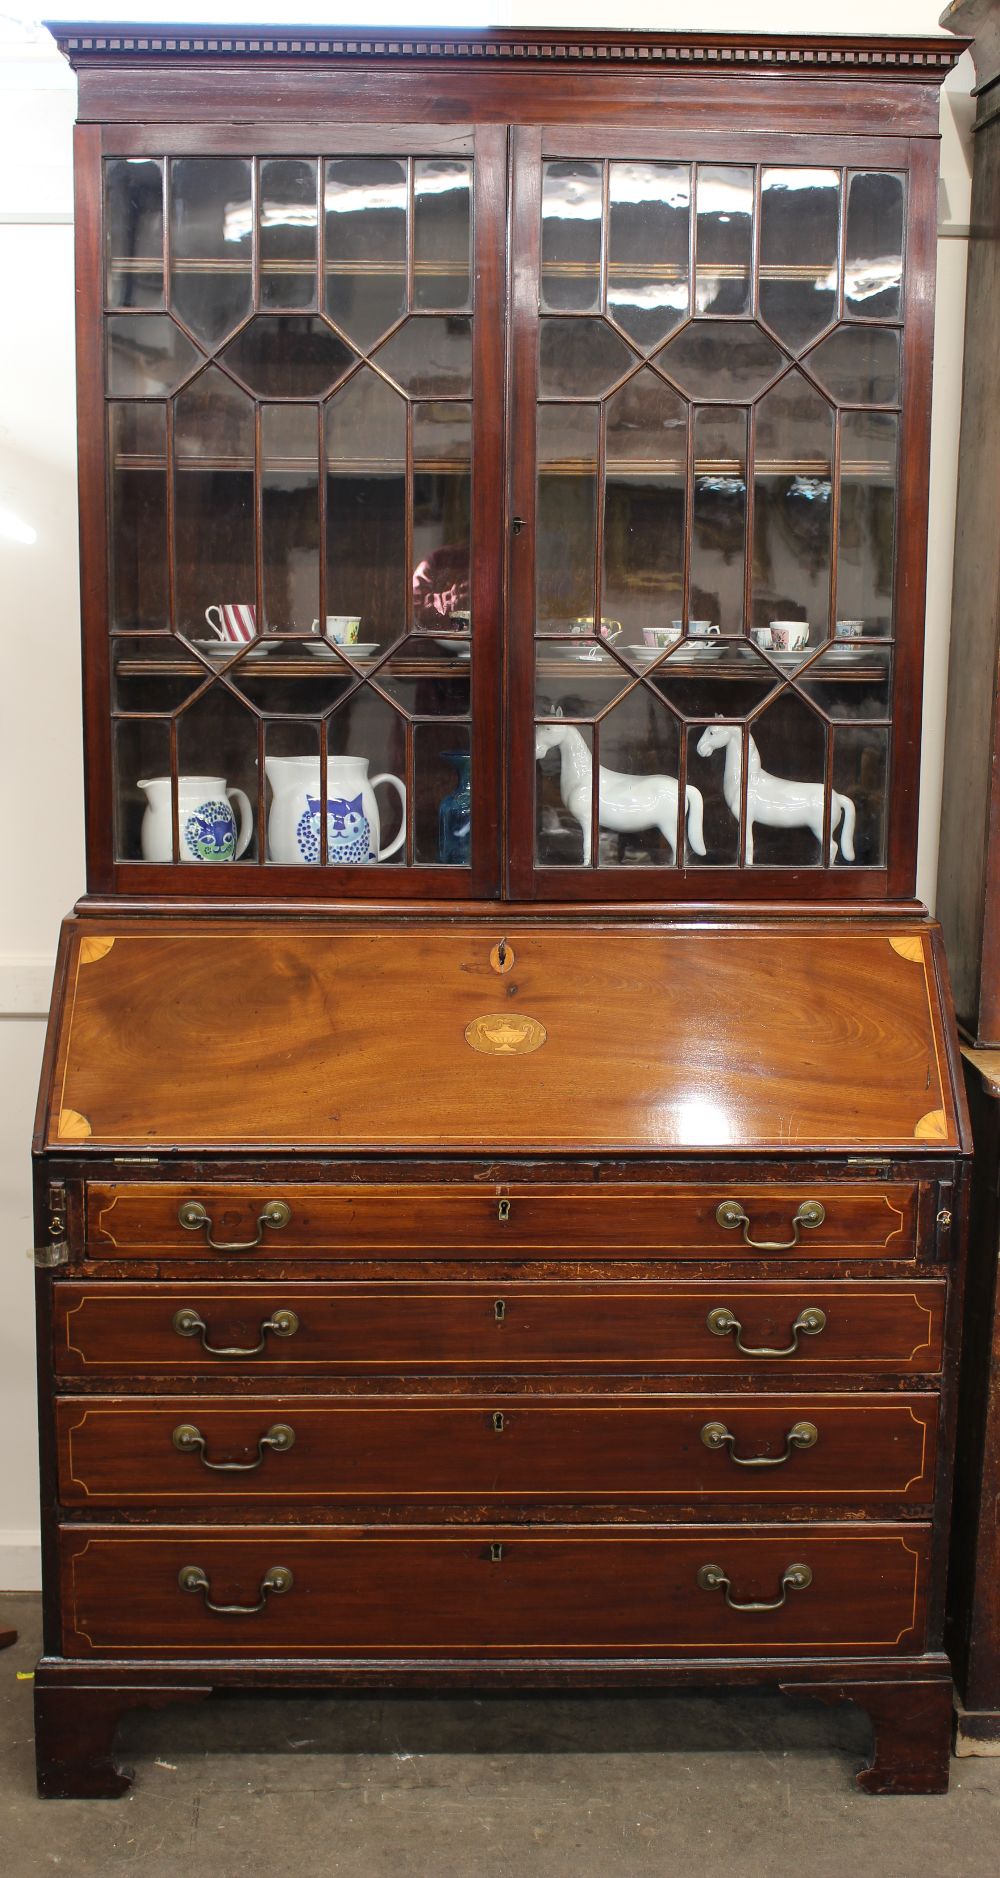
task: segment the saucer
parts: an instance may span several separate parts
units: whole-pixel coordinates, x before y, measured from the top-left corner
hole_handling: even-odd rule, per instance
[[[316,657],[328,652],[335,652],[343,655],[348,659],[367,658],[376,655],[381,649],[377,642],[356,642],[340,645],[317,634],[304,642],[311,653]]]

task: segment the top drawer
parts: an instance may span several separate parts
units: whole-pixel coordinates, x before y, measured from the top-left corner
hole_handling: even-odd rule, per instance
[[[192,1259],[207,1252],[273,1254],[281,1258],[503,1257],[529,1252],[539,1257],[714,1257],[729,1260],[785,1253],[796,1258],[913,1259],[916,1239],[917,1183],[867,1185],[807,1179],[768,1186],[734,1180],[712,1185],[426,1185],[89,1184],[86,1227],[90,1251],[97,1256]]]

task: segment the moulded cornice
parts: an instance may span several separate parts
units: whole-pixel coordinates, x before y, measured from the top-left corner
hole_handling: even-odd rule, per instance
[[[382,62],[591,68],[648,67],[660,70],[743,70],[757,73],[790,69],[803,76],[877,73],[884,77],[924,81],[944,78],[964,50],[964,43],[949,35],[923,37],[701,34],[595,33],[492,29],[465,33],[414,33],[304,28],[287,30],[216,26],[192,27],[103,24],[54,24],[48,28],[73,67],[93,62],[246,58],[279,61]]]

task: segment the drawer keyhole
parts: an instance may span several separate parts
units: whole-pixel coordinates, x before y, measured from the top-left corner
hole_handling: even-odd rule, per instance
[[[505,1424],[503,1411],[495,1411],[492,1415],[492,1427],[494,1432],[498,1434],[503,1432]]]
[[[498,1201],[497,1215],[499,1223],[504,1224],[509,1222],[511,1210],[511,1200],[504,1198]]]
[[[496,1323],[502,1323],[505,1321],[506,1309],[505,1301],[501,1299],[497,1299],[494,1304],[494,1315]]]

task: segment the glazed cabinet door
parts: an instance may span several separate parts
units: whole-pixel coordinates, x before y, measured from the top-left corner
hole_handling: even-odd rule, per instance
[[[517,893],[555,898],[872,897],[906,879],[913,710],[919,691],[925,438],[910,355],[925,340],[925,155],[906,141],[570,128],[519,131],[515,137],[512,498],[511,583],[513,876]]]
[[[103,882],[136,891],[237,895],[464,895],[489,892],[497,880],[497,658],[503,373],[505,134],[492,129],[299,125],[289,130],[106,134],[98,181],[84,173],[82,248],[104,254],[93,371],[104,386],[107,490],[106,592],[92,592],[91,685],[107,747],[91,811]]]

